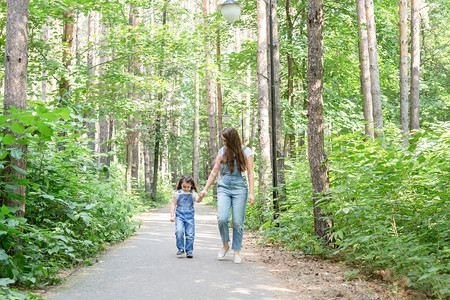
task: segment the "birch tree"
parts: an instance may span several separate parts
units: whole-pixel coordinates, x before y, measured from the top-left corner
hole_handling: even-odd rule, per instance
[[[368,42],[368,49],[370,65],[371,90],[373,110],[373,116],[375,131],[375,137],[382,135],[383,125],[382,105],[381,100],[381,94],[379,74],[378,57],[376,34],[375,20],[374,11],[374,5],[373,0],[365,0],[366,18],[366,22]]]
[[[366,136],[370,139],[374,139],[373,120],[373,109],[371,89],[371,76],[369,55],[368,44],[367,29],[366,24],[367,22],[366,17],[365,4],[365,0],[356,0],[356,5],[358,28],[358,32],[359,40],[358,44],[359,50],[360,74],[361,88],[363,99],[363,110],[365,123],[365,132]]]
[[[193,126],[194,130],[193,137],[193,150],[192,171],[194,180],[198,185],[199,181],[199,166],[200,150],[199,146],[200,140],[199,114],[199,75],[197,71],[195,71],[194,80],[195,89],[194,110],[194,122]]]
[[[409,112],[408,89],[408,51],[407,28],[407,0],[399,0],[399,39],[400,49],[399,72],[400,100],[400,122],[402,131],[406,137],[409,130]]]
[[[419,87],[420,65],[420,17],[419,13],[420,7],[420,0],[411,0],[411,76],[410,99],[410,130],[414,131],[419,129]]]

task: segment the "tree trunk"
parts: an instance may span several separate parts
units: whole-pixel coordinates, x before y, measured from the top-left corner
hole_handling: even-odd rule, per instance
[[[369,56],[370,66],[371,88],[372,101],[373,109],[373,116],[375,131],[374,135],[377,137],[383,134],[383,120],[381,98],[380,82],[379,77],[378,55],[376,37],[376,31],[374,13],[374,7],[373,0],[365,0],[366,18],[367,24],[366,22],[367,31]]]
[[[269,115],[268,117],[269,105],[268,80],[267,41],[268,32],[267,28],[267,6],[265,0],[257,0],[257,79],[258,101],[258,128],[259,144],[258,151],[260,155],[258,173],[259,180],[258,199],[264,199],[269,191],[270,177],[270,150],[269,127]]]
[[[328,200],[324,197],[328,194],[329,188],[328,165],[324,147],[324,127],[323,104],[323,28],[324,21],[323,12],[323,0],[308,0],[308,7],[307,21],[308,33],[308,65],[307,74],[308,96],[308,152],[313,193],[314,214],[315,234],[321,238],[325,237],[327,228],[331,225],[324,221],[325,214],[322,211],[320,204]]]
[[[407,28],[407,0],[399,0],[399,37],[400,51],[399,74],[400,96],[400,122],[402,131],[406,139],[409,129],[409,112],[408,89],[408,73],[407,69],[408,65],[408,51]]]
[[[294,97],[293,93],[294,89],[294,72],[293,68],[294,64],[293,50],[289,50],[287,53],[287,89],[286,93],[288,102],[292,110],[294,110]],[[294,30],[293,22],[291,16],[291,5],[290,0],[286,0],[285,3],[286,18],[287,24],[287,42],[291,48],[293,46],[293,28]],[[288,139],[288,147],[284,148],[289,150],[289,155],[291,158],[295,157],[295,140],[296,130],[294,126],[294,122],[288,122],[289,131],[287,139]]]
[[[419,12],[420,8],[420,0],[411,0],[411,71],[410,106],[410,129],[413,133],[419,129],[419,89],[420,67],[420,16]]]
[[[94,61],[95,57],[95,53],[93,47],[95,41],[96,29],[96,12],[90,11],[88,17],[88,35],[87,40],[88,46],[87,59],[87,63],[89,78],[87,89],[89,90],[88,94],[88,98],[92,97],[92,87],[95,74]],[[88,108],[88,111],[84,113],[85,125],[87,132],[88,140],[89,138],[88,146],[92,153],[95,153],[95,123],[91,119],[93,114],[90,108]]]
[[[158,176],[159,160],[160,150],[161,128],[161,116],[159,112],[158,113],[157,118],[155,122],[155,131],[154,140],[155,138],[153,157],[153,172],[151,190],[151,197],[152,201],[157,201],[157,194]],[[161,102],[162,100],[162,95],[160,92],[158,95],[158,101]]]
[[[99,120],[98,143],[98,149],[97,153],[100,154],[96,164],[102,164],[106,166],[107,164],[107,160],[108,156],[104,155],[107,153],[107,146],[109,134],[109,123],[107,114],[103,113],[103,115],[99,116]],[[101,24],[100,32],[102,37],[100,37],[103,41],[101,42],[102,46],[106,46],[105,44],[105,40],[107,33],[107,29],[105,24]],[[102,53],[100,56],[100,64],[106,63],[107,57],[106,53]],[[106,99],[106,86],[104,81],[101,85],[102,89],[101,92]],[[103,105],[102,107],[104,111],[107,106]]]
[[[221,135],[223,131],[222,108],[222,91],[221,87],[220,78],[217,78],[217,110],[218,130],[218,134]],[[216,63],[218,68],[218,72],[220,75],[221,69],[221,52],[220,31],[220,27],[221,26],[217,25],[216,34]],[[219,148],[222,148],[223,144],[222,138],[219,135]],[[218,10],[218,0],[216,2],[216,12],[220,12]]]
[[[152,144],[152,140],[150,137],[151,129],[147,129],[147,131],[144,135],[144,140],[143,144],[144,152],[144,174],[145,190],[146,196],[150,198],[151,196],[151,189],[152,177],[153,155],[152,148],[153,150]]]
[[[194,180],[196,184],[199,184],[199,165],[200,151],[199,146],[200,140],[199,117],[199,77],[198,72],[195,72],[195,86],[194,119],[194,123],[193,146],[193,152],[192,171]]]
[[[64,44],[63,51],[63,64],[66,69],[66,73],[62,77],[59,85],[59,89],[60,105],[61,105],[67,100],[69,89],[69,68],[72,57],[73,37],[74,22],[73,17],[74,19],[74,14],[73,9],[70,9],[64,13],[64,21],[63,44]]]
[[[275,116],[276,146],[277,181],[277,198],[273,202],[273,207],[275,212],[274,217],[276,219],[280,209],[280,203],[282,203],[284,199],[284,185],[285,181],[284,170],[284,157],[283,146],[282,117],[280,93],[280,58],[279,37],[278,28],[277,5],[277,0],[271,0],[272,7],[268,9],[272,9],[272,20],[268,20],[272,22],[273,54],[273,65],[272,65],[274,77],[273,87],[274,93],[274,108],[273,106]]]
[[[212,64],[211,59],[211,51],[209,43],[207,40],[207,36],[205,34],[204,47],[204,51],[206,64],[205,77],[206,92],[207,104],[208,117],[209,133],[209,149],[210,159],[209,164],[210,169],[214,165],[217,154],[216,129],[216,121],[214,107],[215,107],[214,100],[212,96],[212,74],[210,68]],[[207,17],[209,13],[209,0],[203,0],[203,5],[204,27],[205,33],[208,29]]]
[[[42,84],[41,95],[41,99],[44,103],[46,102],[47,90],[47,85],[48,81],[47,80],[48,72],[47,68],[43,68],[45,69],[42,72]],[[49,29],[48,23],[45,23],[43,30],[43,40],[44,44],[47,44],[48,41]]]
[[[27,45],[28,43],[28,9],[29,5],[28,0],[7,0],[5,44],[4,112],[5,115],[10,115],[9,111],[12,105],[17,109],[27,110],[27,77],[28,55]],[[2,205],[11,206],[21,208],[14,213],[18,217],[24,217],[25,213],[25,200],[26,186],[22,183],[18,183],[17,180],[26,180],[27,161],[26,157],[27,151],[27,145],[23,145],[16,142],[12,145],[5,145],[5,148],[17,148],[22,153],[14,155],[8,155],[5,159],[6,164],[3,170],[4,182],[15,185],[17,188],[11,190],[6,188],[2,196]],[[10,126],[4,130],[5,136],[12,133],[17,141],[22,135],[11,131]],[[19,169],[25,172],[18,172]],[[18,168],[15,169],[11,166]]]
[[[127,181],[127,186],[131,186],[134,190],[138,188],[139,181],[140,149],[139,145],[140,133],[139,127],[140,123],[137,116],[131,115],[128,119],[128,123],[127,146],[132,148],[128,150],[127,149],[127,153],[131,153],[131,155],[127,157],[127,172],[131,173],[127,174],[127,180],[132,180],[132,184]],[[136,8],[132,5],[130,5],[129,21],[129,25],[133,27],[137,27],[139,23],[138,18],[135,12]],[[139,59],[136,55],[134,58],[133,56],[133,61],[130,65],[129,72],[135,75],[139,74],[140,66]],[[136,87],[137,86],[133,85],[130,87],[129,98],[132,101],[137,98],[136,91]]]
[[[373,119],[373,110],[371,89],[370,66],[367,34],[366,21],[365,0],[356,0],[356,5],[358,28],[358,32],[359,40],[358,44],[359,48],[360,76],[361,86],[361,90],[363,98],[363,108],[365,124],[365,133],[368,138],[374,140]]]

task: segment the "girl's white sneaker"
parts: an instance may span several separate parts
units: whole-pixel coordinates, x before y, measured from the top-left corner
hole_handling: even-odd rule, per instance
[[[234,255],[233,260],[233,262],[237,264],[241,264],[242,263],[242,259],[241,259],[240,255]]]
[[[217,258],[219,260],[223,260],[229,251],[230,250],[229,246],[227,249],[225,249],[222,247],[219,252]]]

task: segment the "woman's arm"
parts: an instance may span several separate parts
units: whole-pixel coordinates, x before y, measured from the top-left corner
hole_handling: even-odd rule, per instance
[[[249,188],[249,203],[252,204],[255,202],[254,189],[254,160],[253,155],[251,155],[246,159],[247,165],[248,182]]]
[[[206,184],[204,188],[200,194],[201,199],[202,198],[206,195],[209,188],[214,182],[216,178],[220,171],[221,162],[221,158],[218,154],[213,168],[209,176]]]
[[[171,208],[171,214],[170,221],[173,222],[175,221],[175,212],[177,205],[177,200],[174,196],[173,198]]]

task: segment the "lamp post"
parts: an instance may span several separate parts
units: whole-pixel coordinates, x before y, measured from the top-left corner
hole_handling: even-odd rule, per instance
[[[278,181],[277,174],[277,162],[276,127],[275,100],[275,90],[273,60],[273,29],[272,4],[272,0],[269,0],[269,40],[270,48],[269,46],[270,68],[270,83],[271,109],[271,143],[272,165],[272,174],[273,196],[273,204],[275,209],[279,208],[278,207],[277,196],[278,195],[277,190]],[[234,0],[227,0],[218,6],[223,15],[226,20],[232,23],[239,19],[241,10],[241,4]]]

